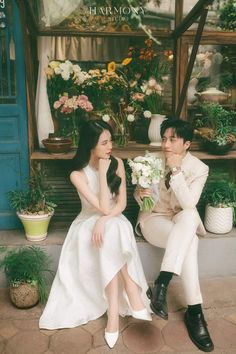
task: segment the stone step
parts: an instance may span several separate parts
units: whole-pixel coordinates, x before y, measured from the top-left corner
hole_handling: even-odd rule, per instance
[[[199,273],[200,277],[217,277],[232,276],[236,275],[236,228],[233,228],[230,233],[219,235],[207,233],[206,237],[203,238],[199,238]],[[37,242],[30,242],[26,239],[22,230],[12,230],[0,231],[0,246],[4,246],[8,248],[30,245],[38,245],[46,250],[51,256],[53,261],[52,268],[55,272],[57,268],[59,258],[62,245],[64,241],[68,228],[55,228],[55,226],[49,230],[48,235],[45,241]],[[150,284],[153,282],[159,272],[164,250],[153,246],[146,242],[143,238],[137,237],[137,244],[147,280]],[[6,286],[5,277],[1,271],[0,276],[0,287]]]

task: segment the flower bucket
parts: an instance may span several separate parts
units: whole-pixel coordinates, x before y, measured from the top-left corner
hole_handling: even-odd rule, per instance
[[[28,215],[17,213],[18,216],[22,223],[23,224],[27,240],[32,241],[42,241],[46,239],[48,228],[49,223],[53,213],[44,214],[40,215]]]

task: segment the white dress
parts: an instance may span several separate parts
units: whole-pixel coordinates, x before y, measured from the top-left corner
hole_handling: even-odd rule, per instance
[[[84,324],[91,320],[96,319],[105,313],[108,307],[108,301],[105,293],[105,289],[108,284],[121,268],[126,264],[130,276],[140,288],[140,293],[143,301],[150,313],[149,301],[146,295],[147,285],[138,252],[132,226],[125,216],[121,214],[108,220],[105,225],[104,242],[102,247],[98,248],[92,245],[91,240],[92,231],[95,223],[101,214],[80,195],[82,207],[81,211],[71,225],[62,248],[57,272],[53,282],[48,301],[39,322],[39,327],[47,329],[70,328]],[[83,169],[87,177],[90,189],[97,195],[99,191],[99,178],[98,173],[88,165]],[[124,295],[122,282],[119,276],[119,311],[121,316],[125,316],[131,313],[126,299]]]

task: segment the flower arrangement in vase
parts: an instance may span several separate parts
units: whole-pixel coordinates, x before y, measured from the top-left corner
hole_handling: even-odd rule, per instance
[[[67,124],[67,129],[69,126],[69,131],[66,131],[66,124],[64,124],[61,133],[63,136],[68,135],[72,138],[72,146],[77,148],[79,136],[79,131],[78,131],[80,115],[86,112],[90,112],[93,110],[93,106],[86,95],[81,95],[69,97],[67,93],[64,93],[58,100],[54,102],[54,109],[60,112],[59,117],[64,120]]]
[[[163,99],[164,85],[168,79],[168,75],[170,71],[170,63],[172,59],[172,52],[168,51],[160,52],[154,47],[154,43],[152,39],[146,39],[144,48],[134,47],[129,47],[128,56],[122,61],[123,70],[128,79],[132,97],[135,101],[139,101],[145,114],[144,116],[148,118],[152,118],[148,130],[148,136],[152,145],[160,145],[160,125],[165,117],[163,114]]]

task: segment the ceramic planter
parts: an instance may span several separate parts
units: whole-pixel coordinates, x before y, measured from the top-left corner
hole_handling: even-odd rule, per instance
[[[17,214],[23,225],[25,230],[26,238],[30,241],[40,241],[45,240],[45,239],[47,235],[48,226],[51,218],[53,214],[53,212],[51,213],[39,215],[34,215],[26,214],[28,215],[17,213]]]
[[[150,140],[150,145],[155,146],[161,146],[161,142],[160,127],[162,123],[166,118],[166,116],[161,114],[152,114],[151,119],[151,120],[148,131],[148,136]]]
[[[204,223],[206,230],[212,233],[219,234],[224,234],[230,232],[233,226],[233,207],[218,208],[207,205],[206,207]]]
[[[204,145],[204,149],[208,152],[214,155],[222,155],[226,154],[233,148],[234,144],[234,142],[230,142],[224,145],[220,145],[215,142],[213,142],[205,140],[203,144]]]
[[[221,103],[219,104],[225,103],[228,99],[230,95],[229,94],[219,90],[214,87],[211,87],[206,90],[206,91],[199,93],[195,93],[196,96],[199,97],[200,101],[202,102],[206,101],[214,103]]]

